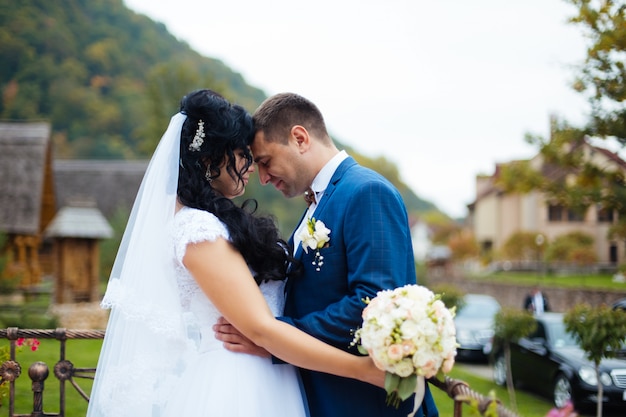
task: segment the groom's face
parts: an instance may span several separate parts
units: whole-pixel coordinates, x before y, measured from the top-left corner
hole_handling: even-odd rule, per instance
[[[286,197],[289,198],[301,195],[307,188],[309,184],[304,183],[302,179],[302,175],[299,175],[301,163],[300,153],[294,141],[290,139],[286,145],[277,141],[267,141],[264,132],[260,131],[256,133],[251,149],[257,168],[261,184],[266,186],[269,182]]]

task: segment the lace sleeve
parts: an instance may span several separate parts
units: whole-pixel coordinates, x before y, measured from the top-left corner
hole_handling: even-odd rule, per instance
[[[185,207],[177,213],[174,220],[172,234],[173,234],[174,254],[177,263],[182,266],[182,260],[186,252],[187,245],[191,243],[196,243],[204,241],[214,241],[221,237],[229,240],[229,234],[224,224],[213,214],[202,210],[194,209]]]

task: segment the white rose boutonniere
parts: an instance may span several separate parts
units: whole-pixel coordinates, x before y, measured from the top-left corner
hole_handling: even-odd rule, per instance
[[[331,231],[327,228],[323,222],[314,218],[309,218],[306,223],[306,226],[300,235],[301,243],[305,253],[308,253],[308,249],[312,249],[316,251],[314,261],[311,263],[316,266],[316,271],[320,271],[321,267],[323,264],[323,256],[321,255],[319,250],[327,246],[330,239],[329,235]]]

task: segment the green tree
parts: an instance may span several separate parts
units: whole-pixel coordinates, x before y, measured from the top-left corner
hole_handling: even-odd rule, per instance
[[[504,355],[504,367],[506,370],[506,384],[512,409],[517,410],[516,398],[511,369],[511,354],[510,343],[518,340],[531,334],[536,328],[536,322],[533,315],[523,310],[514,309],[509,307],[504,307],[494,316],[494,337],[497,344],[501,344]]]
[[[574,335],[589,360],[594,363],[598,393],[597,398],[603,398],[603,386],[599,368],[600,363],[603,358],[614,358],[623,345],[626,333],[626,313],[622,310],[613,310],[605,305],[593,307],[583,303],[572,308],[565,314],[564,319],[566,330]],[[602,401],[597,401],[597,417],[602,416]]]
[[[522,192],[537,190],[547,195],[551,202],[562,205],[578,213],[582,213],[594,203],[603,209],[615,213],[618,220],[610,229],[608,239],[626,239],[626,176],[622,168],[598,165],[589,155],[589,142],[592,138],[613,143],[622,147],[626,146],[626,71],[623,57],[626,52],[626,6],[623,1],[564,0],[577,8],[576,14],[570,19],[571,23],[580,26],[589,41],[586,58],[580,67],[573,88],[588,98],[591,110],[589,119],[585,126],[576,127],[564,120],[554,117],[551,122],[551,136],[547,139],[527,133],[526,141],[539,147],[542,165],[541,170],[532,167],[528,161],[504,166],[499,184],[507,191]]]
[[[146,155],[151,155],[165,130],[172,115],[179,111],[181,98],[191,91],[203,88],[209,88],[219,93],[230,100],[234,100],[234,94],[225,83],[217,81],[214,75],[209,72],[201,73],[188,62],[180,62],[176,61],[156,65],[147,76],[147,99],[145,103],[147,116],[142,128],[138,133],[140,137],[144,138],[140,145],[140,150]]]
[[[623,58],[626,51],[626,4],[621,0],[606,0],[602,1],[588,0],[565,0],[577,7],[579,13],[572,18],[571,22],[582,27],[585,35],[590,41],[585,62],[579,76],[574,84],[574,88],[578,91],[587,93],[592,107],[592,118],[590,122],[590,130],[593,135],[605,138],[613,138],[626,146],[626,66]]]

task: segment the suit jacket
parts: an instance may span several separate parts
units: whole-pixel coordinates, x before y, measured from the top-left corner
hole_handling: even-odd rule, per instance
[[[415,268],[407,213],[401,196],[392,184],[375,172],[359,165],[350,156],[339,165],[314,213],[315,218],[323,221],[330,230],[328,246],[319,250],[324,260],[319,272],[313,264],[315,251],[310,250],[305,254],[300,245],[295,256],[303,261],[305,273],[287,284],[285,314],[281,319],[335,347],[358,354],[355,347],[349,348],[355,331],[361,324],[365,297],[374,298],[378,291],[416,283]],[[412,411],[413,398],[406,401],[397,409],[386,405],[386,392],[382,389],[359,381],[311,371],[300,370],[312,417],[338,417],[355,416],[364,417],[405,416]],[[439,415],[428,387],[422,408],[428,417]],[[419,412],[415,415],[421,417],[423,413]],[[293,245],[293,234],[290,240]]]

